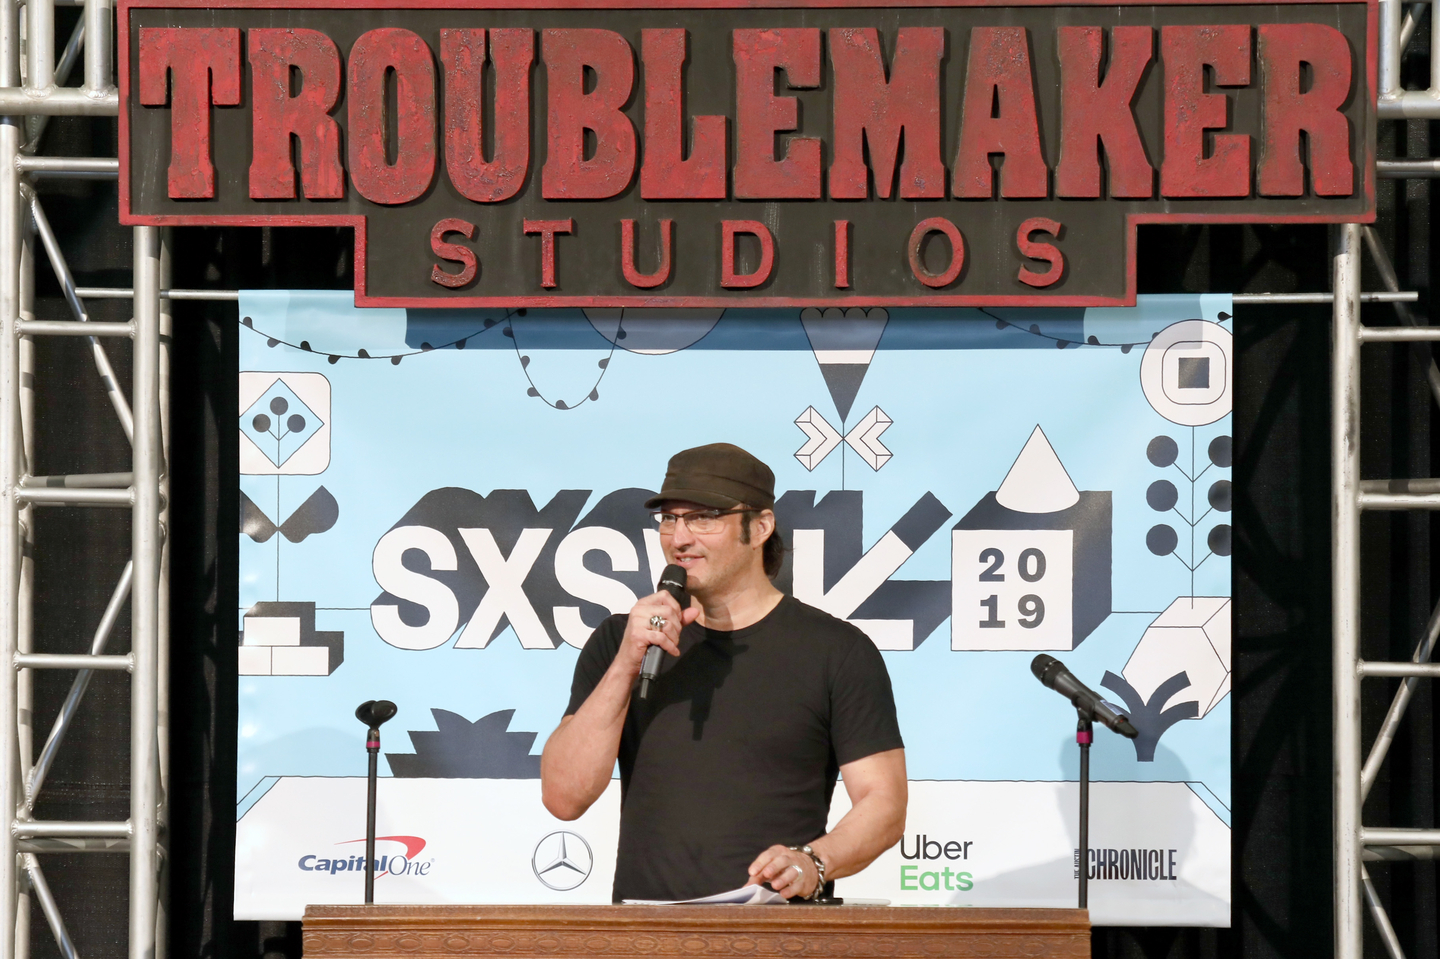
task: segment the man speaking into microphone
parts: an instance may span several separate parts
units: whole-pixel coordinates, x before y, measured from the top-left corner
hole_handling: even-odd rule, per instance
[[[544,747],[541,769],[543,804],[561,820],[577,819],[605,791],[618,758],[622,783],[621,819],[613,899],[693,899],[761,882],[790,899],[816,898],[826,882],[857,872],[898,841],[904,829],[907,788],[904,754],[888,672],[876,647],[861,630],[780,592],[773,584],[785,551],[775,528],[773,471],[750,454],[731,444],[709,444],[672,456],[660,493],[649,501],[667,560],[683,569],[690,602],[684,609],[669,587],[640,600],[627,615],[611,615],[593,633],[578,657],[567,713]],[[852,809],[826,834],[826,823],[837,774],[842,774]],[[643,700],[638,693],[642,664],[651,646],[665,654]]]

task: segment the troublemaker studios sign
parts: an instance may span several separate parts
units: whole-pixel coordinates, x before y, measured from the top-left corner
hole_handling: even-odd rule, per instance
[[[916,5],[851,6],[850,0],[582,2],[377,3],[372,0],[131,2],[121,2],[122,222],[137,224],[347,225],[356,228],[356,301],[362,305],[469,306],[1097,305],[1133,302],[1135,224],[1150,222],[1338,222],[1373,218],[1375,3],[1224,4]]]

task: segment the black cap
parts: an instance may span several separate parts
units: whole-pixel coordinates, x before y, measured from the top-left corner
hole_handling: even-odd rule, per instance
[[[733,444],[715,443],[682,451],[671,457],[660,493],[646,501],[645,508],[654,509],[669,501],[685,501],[719,509],[745,505],[760,509],[771,509],[774,505],[774,475],[770,468],[750,453]]]

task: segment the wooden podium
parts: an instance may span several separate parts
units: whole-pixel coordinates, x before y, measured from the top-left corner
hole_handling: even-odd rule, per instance
[[[1074,959],[1091,956],[1088,912],[1077,909],[1015,909],[849,906],[623,906],[314,905],[307,908],[303,923],[304,959],[475,957],[479,959],[883,959]]]

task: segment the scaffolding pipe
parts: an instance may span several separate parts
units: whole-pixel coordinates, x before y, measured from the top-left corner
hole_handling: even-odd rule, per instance
[[[55,83],[59,88],[67,84],[71,72],[80,55],[84,40],[84,20],[83,16],[76,22],[69,39],[55,70]],[[26,142],[22,145],[22,155],[33,154],[39,147],[50,119],[47,115],[38,114],[25,117]]]
[[[1440,829],[1383,827],[1363,827],[1358,830],[1360,842],[1367,845],[1382,846],[1440,846]]]
[[[1314,292],[1312,293],[1278,293],[1232,294],[1232,303],[1236,305],[1251,305],[1330,304],[1335,300],[1332,292]],[[1419,294],[1415,291],[1387,292],[1365,292],[1360,294],[1360,303],[1405,303],[1418,302]]]
[[[16,463],[22,476],[33,459],[33,439],[26,430],[27,408],[33,414],[33,383],[27,383],[25,374],[33,371],[33,343],[5,328],[12,315],[18,324],[33,307],[33,273],[27,275],[27,268],[33,268],[33,236],[25,228],[18,192],[20,176],[0,166],[0,253],[14,251],[0,270],[0,289],[14,294],[14,300],[0,292],[0,338],[15,350],[15,364],[11,366],[8,356],[2,366],[19,374],[15,382],[0,375],[0,407],[14,403],[14,413],[1,407],[0,416],[16,430],[8,463]],[[0,525],[12,520],[16,528],[15,540],[0,534],[0,549],[13,545],[18,549],[12,581],[9,569],[1,578],[7,586],[13,582],[15,592],[0,600],[4,605],[13,595],[14,615],[4,612],[0,632],[15,631],[0,642],[0,648],[28,653],[33,647],[33,552],[26,548],[34,544],[32,507],[7,502],[0,506]],[[14,860],[14,850],[0,846],[0,853],[6,856],[5,868],[0,873],[0,894],[6,895],[7,920],[14,925],[0,924],[14,959],[29,959],[32,889],[25,873]],[[24,711],[33,708],[33,676],[6,669],[5,688],[8,693],[13,675],[14,711],[19,766],[7,763],[6,770],[23,774],[33,747],[32,728]],[[0,11],[0,84],[20,83],[20,30],[17,7],[4,3]],[[0,130],[0,150],[21,149],[27,137],[21,120],[13,120],[15,131]],[[12,803],[18,800],[18,775],[15,789],[0,789],[1,802]],[[8,203],[17,212],[14,232]],[[6,805],[6,816],[16,806]],[[6,713],[0,702],[0,716]]]
[[[1353,665],[1359,660],[1360,511],[1358,505],[1360,470],[1360,305],[1361,227],[1357,224],[1341,224],[1337,229],[1333,265],[1332,383],[1332,579],[1334,787],[1334,931],[1335,959],[1363,959],[1363,898],[1361,894],[1360,803],[1361,754],[1359,720],[1360,679]],[[1397,0],[1384,0],[1397,12]]]
[[[55,87],[54,58],[55,32],[53,0],[26,0],[26,66],[25,87],[27,91],[34,91],[42,96]]]
[[[1396,479],[1362,480],[1360,484],[1360,493],[1440,493],[1440,478],[1409,478],[1407,479]]]
[[[1398,277],[1388,254],[1377,232],[1372,226],[1367,224],[1363,229],[1363,237],[1373,263],[1388,291],[1398,292],[1400,287]],[[1428,356],[1427,379],[1433,399],[1440,405],[1440,369],[1432,355]],[[1399,322],[1405,326],[1418,327],[1422,325],[1406,303],[1394,302],[1393,308]]]
[[[159,525],[161,537],[157,586],[156,663],[158,823],[159,878],[157,886],[155,950],[154,959],[167,959],[170,879],[169,831],[170,689],[170,546],[168,534],[170,518],[170,395],[171,345],[173,341],[173,320],[171,300],[163,293],[172,284],[172,231],[166,227],[160,231],[158,281],[159,290],[157,391],[159,418]]]
[[[107,158],[69,157],[45,157],[22,154],[17,160],[17,166],[23,172],[34,174],[57,174],[61,173],[102,175],[108,177],[118,177],[119,159]]]
[[[29,195],[31,219],[45,249],[50,263],[72,312],[79,321],[88,322],[88,314],[77,293],[73,278],[38,197],[30,190]],[[128,402],[122,392],[104,347],[94,335],[89,338],[94,362],[109,399],[127,439],[133,442],[133,416]]]
[[[128,854],[130,850],[129,838],[102,837],[96,838],[35,837],[18,839],[17,845],[21,853],[30,852],[41,854],[66,853],[105,853]]]
[[[1362,492],[1357,495],[1357,505],[1364,510],[1431,510],[1440,509],[1440,493],[1380,493]]]
[[[1379,40],[1378,91],[1378,101],[1383,104],[1394,99],[1401,91],[1400,58],[1404,48],[1395,44],[1390,38],[1398,39],[1401,34],[1401,5],[1399,0],[1379,0],[1380,36]]]
[[[133,484],[133,473],[126,472],[122,473],[71,474],[44,476],[27,476],[22,481],[22,487],[103,488],[127,487]]]
[[[55,938],[63,959],[77,959],[77,954],[64,923],[63,918],[51,893],[37,859],[33,854],[25,854],[24,859],[28,880],[33,890]]]
[[[19,505],[14,493],[23,474],[21,460],[22,442],[17,401],[20,389],[19,338],[18,334],[23,207],[16,159],[23,141],[22,120],[16,116],[0,118],[0,658],[10,658],[18,652],[18,598],[20,583],[21,537]],[[0,669],[0,712],[5,732],[0,738],[0,807],[12,822],[18,802],[18,736],[9,734],[18,718],[18,677],[14,669]],[[0,829],[0,959],[13,959],[16,951],[17,903],[20,892],[16,838],[11,829]],[[19,87],[19,27],[16,8],[11,1],[0,3],[0,88]]]
[[[15,490],[13,495],[20,502],[38,505],[60,505],[129,508],[135,503],[135,488],[123,489],[63,488],[48,487],[44,488],[21,487]]]
[[[130,822],[84,821],[31,821],[15,822],[12,831],[15,837],[90,838],[124,837],[134,841]]]
[[[1373,882],[1367,870],[1362,865],[1362,883],[1365,900],[1372,919],[1375,923],[1390,959],[1405,959],[1405,955],[1388,915],[1380,901]]]
[[[16,598],[16,650],[22,654],[33,652],[34,634],[34,507],[20,503],[18,511],[21,540],[18,592]],[[20,457],[22,471],[28,472],[34,460],[34,341],[22,334],[18,340],[20,387],[17,397],[20,421]],[[17,741],[20,763],[19,782],[23,784],[32,772],[31,758],[34,754],[34,673],[22,672],[16,676],[17,696]],[[33,233],[22,225],[21,244],[18,271],[18,300],[19,326],[34,316]],[[16,906],[16,952],[18,959],[28,959],[30,949],[29,928],[33,895],[25,873],[19,872]],[[19,815],[28,817],[28,806],[19,809]]]
[[[1361,772],[1361,802],[1367,797],[1378,776],[1379,767],[1383,762],[1419,681],[1419,676],[1406,678],[1398,688],[1377,736],[1370,749]],[[1424,663],[1429,661],[1437,641],[1440,637],[1440,602],[1436,603],[1427,624],[1425,631],[1412,656],[1412,663]]]
[[[88,313],[76,293],[74,280],[38,196],[28,188],[25,192],[29,200],[31,219],[32,224],[46,251],[49,262],[62,288],[62,293],[76,320],[83,322],[88,320]],[[16,157],[16,164],[18,169],[20,159]]]
[[[14,657],[14,667],[24,669],[60,669],[132,671],[134,666],[133,654],[112,655],[17,653]]]
[[[25,781],[25,806],[32,808],[60,746],[64,739],[94,674],[92,669],[79,669],[37,760]],[[132,582],[133,562],[127,562],[98,625],[91,643],[90,655],[97,656],[103,653],[125,602],[129,596]]]
[[[94,97],[107,93],[113,89],[111,56],[113,12],[111,0],[85,0],[83,17],[84,31],[87,39],[84,45],[84,78],[82,90],[87,96]]]
[[[1428,0],[1425,2],[1412,3],[1405,13],[1401,28],[1400,26],[1398,49],[1403,52],[1408,45],[1418,25],[1420,19],[1428,8],[1429,4]]]
[[[157,738],[158,714],[158,609],[161,538],[160,524],[161,440],[159,361],[161,278],[160,228],[143,226],[134,228],[134,325],[133,393],[136,400],[132,471],[135,477],[132,528],[133,589],[131,602],[133,671],[131,679],[130,806],[131,825],[129,959],[155,959],[159,887],[159,758]]]
[[[1359,661],[1356,667],[1357,674],[1364,678],[1378,677],[1399,678],[1440,678],[1440,663],[1426,662],[1375,662]]]
[[[0,89],[0,115],[20,117],[31,115],[64,116],[117,116],[119,107],[118,92],[113,91],[102,95],[90,96],[78,88],[62,87],[52,89],[43,94],[29,89],[8,88]]]
[[[182,289],[166,289],[161,291],[164,298],[175,300],[202,301],[239,301],[239,290],[204,290]],[[133,290],[124,288],[104,287],[85,287],[76,289],[78,295],[86,299],[130,299],[133,295]]]
[[[129,338],[133,335],[133,326],[127,322],[104,322],[88,321],[82,324],[75,321],[49,321],[30,320],[21,322],[19,330],[22,335],[73,336],[83,336],[88,337],[105,336]]]
[[[1422,159],[1406,159],[1382,160],[1376,162],[1376,176],[1381,179],[1405,179],[1414,178],[1418,179],[1440,177],[1440,160],[1428,158]]]
[[[1413,327],[1409,326],[1379,327],[1367,326],[1360,329],[1359,337],[1362,342],[1429,342],[1440,341],[1440,327]]]

